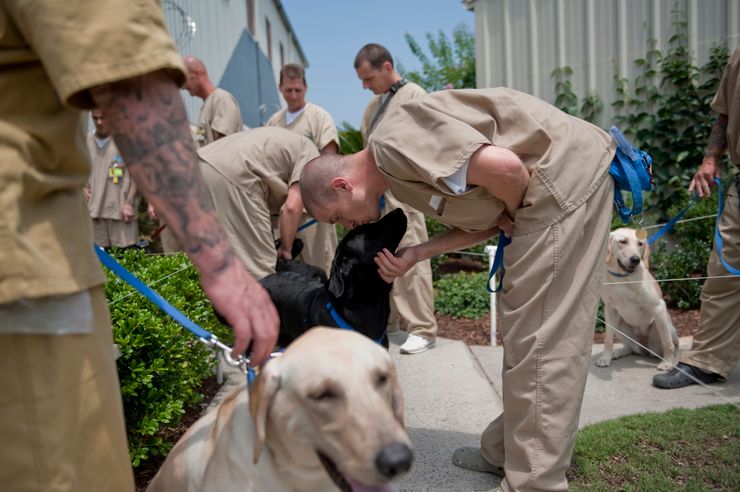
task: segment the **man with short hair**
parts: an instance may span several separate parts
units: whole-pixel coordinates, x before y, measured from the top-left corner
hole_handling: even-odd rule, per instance
[[[136,187],[124,162],[120,155],[107,126],[105,117],[100,109],[95,108],[90,113],[96,130],[87,134],[87,147],[91,161],[91,173],[84,190],[93,224],[94,242],[105,249],[114,246],[129,247],[138,243],[138,229],[135,203]]]
[[[307,87],[304,68],[297,64],[287,64],[280,71],[279,89],[288,107],[273,114],[266,125],[285,128],[304,136],[313,142],[321,154],[337,154],[339,146],[338,132],[331,115],[324,109],[306,100]],[[299,259],[305,262],[323,269],[329,274],[338,242],[335,226],[316,222],[297,233],[296,237],[301,239],[304,246]],[[314,219],[304,212],[300,224],[305,224]]]
[[[317,219],[352,227],[379,218],[378,198],[388,189],[404,202],[449,226],[450,230],[423,243],[377,255],[380,276],[391,282],[420,260],[478,243],[503,229],[512,239],[505,251],[503,286],[497,299],[504,353],[502,384],[503,413],[482,433],[480,448],[459,448],[453,455],[453,463],[467,469],[504,475],[502,489],[567,491],[566,471],[570,463],[590,361],[599,294],[606,268],[604,260],[611,220],[614,185],[608,174],[616,146],[609,134],[532,96],[507,88],[439,91],[407,102],[386,115],[374,130],[364,151],[340,158],[322,157],[305,166],[300,183],[305,206]]]
[[[399,349],[402,354],[414,354],[423,352],[435,346],[438,328],[434,312],[434,294],[430,260],[419,261],[405,276],[395,280],[391,295],[391,312],[388,325],[391,332],[402,328],[408,332],[408,337]],[[355,70],[365,89],[369,89],[375,94],[366,108],[361,125],[363,140],[366,145],[369,137],[384,116],[403,103],[412,99],[426,95],[426,91],[416,84],[407,81],[395,70],[392,57],[386,48],[378,44],[368,44],[359,51],[354,62]],[[429,239],[423,214],[399,200],[391,191],[384,193],[385,205],[383,214],[400,207],[408,217],[407,231],[399,247],[405,247],[425,242]]]
[[[283,128],[263,127],[231,135],[198,150],[200,167],[216,208],[233,248],[252,275],[261,278],[275,272],[277,256],[291,260],[291,250],[303,209],[298,181],[303,165],[320,155],[313,142],[302,136]],[[276,251],[272,230],[273,218],[277,219],[281,242]]]
[[[210,79],[203,61],[193,56],[185,56],[184,62],[188,72],[188,79],[183,88],[189,92],[191,96],[198,97],[204,101],[199,114],[197,129],[197,141],[201,147],[211,143],[223,137],[244,130],[243,121],[238,103],[235,97],[227,91],[214,85]]]
[[[235,331],[234,352],[243,353],[251,343],[253,362],[265,360],[277,341],[279,319],[268,294],[238,261],[218,221],[201,176],[178,85],[185,81],[185,69],[165,23],[160,1],[105,0],[74,2],[51,0],[5,0],[0,3],[0,85],[4,88],[0,111],[0,235],[0,389],[0,437],[0,482],[5,492],[50,490],[130,492],[135,489],[113,348],[112,327],[103,285],[107,280],[93,249],[92,224],[82,191],[91,170],[84,146],[86,118],[82,111],[98,107],[140,193],[153,203],[181,239],[199,273],[202,289]]]

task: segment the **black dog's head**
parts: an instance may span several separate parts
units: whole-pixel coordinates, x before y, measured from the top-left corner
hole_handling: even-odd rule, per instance
[[[383,248],[395,252],[406,231],[407,219],[402,209],[395,209],[377,221],[359,226],[347,233],[338,246],[331,270],[328,289],[330,294],[336,298],[345,298],[352,299],[355,295],[355,289],[377,289],[380,284],[384,284],[390,291],[390,285],[384,282],[378,274],[374,259]]]

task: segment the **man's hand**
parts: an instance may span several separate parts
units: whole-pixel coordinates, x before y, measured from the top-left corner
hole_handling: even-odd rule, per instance
[[[131,222],[134,218],[135,214],[134,213],[133,205],[129,202],[125,202],[122,208],[122,215],[123,221],[127,223]]]
[[[277,250],[277,257],[280,258],[287,260],[291,260],[292,258],[292,253],[290,249],[285,249],[282,242],[280,246]]]
[[[232,328],[235,337],[232,355],[235,358],[246,351],[251,341],[251,362],[253,366],[267,359],[274,348],[279,329],[279,320],[277,312],[267,292],[244,268],[235,257],[226,269],[213,275],[201,275],[201,284],[205,293],[211,300],[215,310],[225,318]]]
[[[716,163],[713,159],[704,159],[704,160],[696,173],[692,179],[688,189],[690,193],[695,190],[699,197],[709,197],[711,194],[711,187],[715,187],[714,178],[716,177],[720,177],[720,170]]]
[[[84,188],[83,186],[83,193],[85,198],[87,202],[89,202],[91,198],[91,189],[89,186],[85,186]]]
[[[152,219],[157,219],[158,217],[156,211],[151,203],[149,205],[148,203],[147,212],[148,216]]]
[[[394,255],[389,249],[385,248],[376,256],[374,260],[379,269],[378,274],[386,283],[391,283],[397,278],[402,276],[415,265],[418,261],[413,247],[401,248]]]

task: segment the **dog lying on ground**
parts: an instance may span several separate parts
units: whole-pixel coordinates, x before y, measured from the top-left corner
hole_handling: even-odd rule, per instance
[[[389,354],[375,343],[358,333],[321,327],[311,330],[294,342],[281,356],[269,361],[260,372],[248,392],[245,388],[238,388],[218,406],[195,423],[174,447],[149,486],[147,492],[237,492],[329,491],[384,492],[391,490],[387,483],[409,470],[413,457],[410,441],[403,424],[403,399]]]
[[[321,325],[339,327],[340,323],[327,307],[333,307],[337,316],[353,329],[387,346],[386,326],[390,310],[389,294],[392,286],[381,279],[374,258],[384,248],[395,252],[406,230],[407,218],[401,209],[396,209],[375,222],[359,226],[348,232],[337,247],[328,282],[322,283],[303,274],[294,272],[279,272],[265,277],[259,281],[270,295],[280,316],[281,322],[278,344],[285,346],[313,326]]]
[[[678,335],[668,313],[660,288],[648,268],[649,249],[646,242],[637,238],[633,229],[621,228],[610,233],[607,258],[607,282],[628,282],[622,285],[602,285],[601,295],[604,305],[605,321],[638,342],[664,358],[656,367],[660,370],[669,370],[675,365],[678,353]],[[604,353],[596,364],[601,367],[608,367],[612,360],[631,353],[650,356],[648,352],[634,342],[616,333],[624,347],[619,350],[613,351],[614,331],[607,327],[604,343]]]

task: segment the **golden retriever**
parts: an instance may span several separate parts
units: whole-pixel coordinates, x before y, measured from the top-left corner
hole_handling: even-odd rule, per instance
[[[601,290],[606,324],[614,327],[640,344],[626,338],[619,333],[617,335],[624,345],[621,349],[613,350],[614,330],[607,328],[604,342],[604,352],[596,364],[601,367],[608,367],[612,360],[631,353],[649,355],[642,345],[664,358],[656,367],[660,370],[669,370],[675,365],[678,353],[678,336],[668,313],[660,288],[648,268],[649,249],[646,241],[638,239],[633,229],[621,228],[611,232],[608,244],[607,265],[607,283],[626,282],[620,285],[604,285]]]
[[[267,362],[250,388],[235,390],[218,406],[195,423],[175,446],[148,488],[148,492],[175,491],[241,492],[330,491],[378,492],[391,490],[387,483],[409,470],[412,460],[411,444],[403,424],[403,401],[394,366],[387,351],[357,332],[319,327],[308,331],[289,346],[283,355]]]

